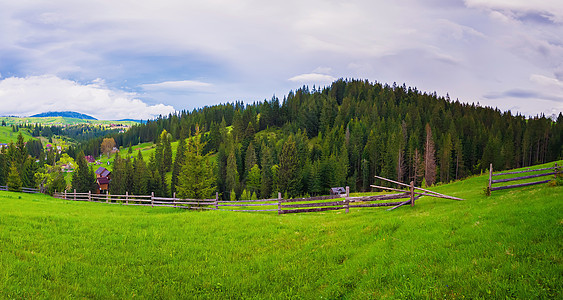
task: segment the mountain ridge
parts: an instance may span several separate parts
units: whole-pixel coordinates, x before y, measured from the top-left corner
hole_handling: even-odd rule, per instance
[[[51,112],[46,112],[33,115],[29,116],[32,117],[63,117],[79,119],[92,120],[98,120],[98,119],[88,115],[72,111],[49,111]]]

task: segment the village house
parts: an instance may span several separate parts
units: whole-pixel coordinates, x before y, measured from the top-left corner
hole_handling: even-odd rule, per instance
[[[104,167],[100,167],[95,171],[96,175],[96,179],[98,186],[97,193],[100,194],[105,192],[109,190],[109,184],[111,181],[111,172],[105,168]]]

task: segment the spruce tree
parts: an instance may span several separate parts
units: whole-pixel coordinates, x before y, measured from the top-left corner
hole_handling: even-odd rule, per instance
[[[189,139],[185,153],[185,162],[179,177],[178,193],[180,197],[184,198],[199,199],[210,199],[215,189],[215,179],[213,175],[213,167],[209,160],[209,154],[202,155],[203,150],[205,145],[201,143],[199,138]],[[198,125],[196,127],[196,138],[200,134]]]
[[[95,178],[91,173],[89,168],[83,152],[80,152],[77,157],[76,161],[77,165],[72,177],[72,188],[81,193],[90,191],[94,190],[95,182]]]
[[[279,160],[280,160],[279,173],[279,182],[280,188],[283,193],[287,193],[289,197],[294,197],[298,196],[301,191],[300,180],[300,171],[297,151],[295,141],[291,135],[283,145]]]
[[[261,174],[261,185],[259,194],[261,198],[267,198],[271,195],[272,191],[273,181],[272,173],[271,169],[273,165],[273,159],[272,154],[270,148],[266,145],[262,143],[262,148],[261,163],[262,167]]]
[[[146,163],[144,162],[142,154],[140,150],[138,150],[137,157],[135,157],[133,164],[134,165],[133,170],[133,187],[131,192],[136,195],[147,195],[150,193],[148,189],[149,179],[150,179],[150,175],[147,169]]]
[[[424,166],[424,176],[425,182],[427,186],[431,186],[435,183],[436,177],[436,168],[435,153],[434,142],[432,136],[432,132],[429,124],[427,122],[426,127],[426,139],[425,143]]]
[[[179,175],[184,164],[185,160],[185,139],[180,137],[179,142],[177,148],[175,159],[173,164],[172,173],[171,184],[170,189],[171,187],[171,193],[175,193],[177,188]]]
[[[234,150],[231,146],[231,150],[227,159],[226,181],[226,185],[227,191],[235,191],[238,189],[239,181],[239,174],[237,168],[237,163],[234,151]]]
[[[22,185],[22,181],[20,175],[16,166],[16,164],[12,164],[8,175],[7,182],[8,190],[11,191],[21,191]]]
[[[260,191],[261,183],[261,171],[258,165],[254,163],[254,165],[251,169],[248,175],[247,184],[247,189],[248,189],[250,193],[255,193]]]

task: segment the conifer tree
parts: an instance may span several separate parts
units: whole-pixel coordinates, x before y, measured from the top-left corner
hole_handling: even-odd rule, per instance
[[[300,179],[300,171],[296,145],[292,135],[283,145],[279,160],[280,160],[279,173],[279,180],[280,190],[285,193],[287,193],[289,197],[293,197],[297,196],[301,192]]]
[[[247,181],[247,189],[248,189],[250,193],[254,193],[259,192],[261,185],[261,171],[258,165],[254,164],[249,173]]]
[[[424,178],[427,186],[431,186],[435,183],[436,177],[436,168],[435,153],[434,142],[432,136],[432,132],[429,124],[427,123],[425,128],[426,132],[425,150],[424,165]]]
[[[273,165],[273,161],[272,154],[270,148],[266,145],[262,143],[262,150],[261,163],[262,167],[261,174],[261,181],[260,194],[259,194],[261,198],[267,198],[271,195],[272,191],[273,180],[272,173],[271,169]]]
[[[237,163],[234,151],[234,150],[231,146],[231,150],[227,159],[226,182],[226,187],[228,191],[235,191],[235,193],[238,188],[239,182],[239,174],[237,168]]]
[[[96,180],[93,174],[88,167],[88,164],[86,160],[83,152],[80,152],[77,157],[76,162],[77,166],[73,174],[72,179],[72,188],[81,193],[95,190]]]
[[[22,181],[20,175],[16,166],[16,164],[12,164],[8,175],[7,182],[8,190],[11,191],[21,191],[22,185]]]
[[[147,169],[146,163],[144,162],[142,154],[139,149],[136,157],[135,157],[133,165],[134,165],[133,170],[134,170],[133,175],[133,187],[131,192],[136,195],[148,195],[149,193],[148,187],[150,175]]]
[[[175,159],[173,164],[172,173],[171,184],[170,189],[171,187],[171,193],[175,193],[177,188],[179,175],[184,164],[185,160],[185,139],[180,137],[179,142],[177,148]]]
[[[203,150],[205,145],[200,142],[199,135],[200,135],[199,126],[196,125],[196,138],[189,140],[185,152],[185,163],[179,177],[178,193],[181,198],[201,199],[207,199],[211,197],[215,189],[215,179],[213,175],[213,167],[209,160],[209,154],[202,155]]]

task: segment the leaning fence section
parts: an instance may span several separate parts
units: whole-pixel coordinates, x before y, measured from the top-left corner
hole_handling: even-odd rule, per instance
[[[544,179],[536,181],[514,184],[498,186],[492,186],[496,184],[501,184],[507,182],[520,181],[527,180],[535,178],[540,178],[549,176],[553,176],[557,179],[558,174],[562,173],[561,167],[560,167],[555,163],[554,167],[543,168],[537,169],[531,169],[520,171],[505,172],[493,174],[493,166],[494,165],[490,164],[489,174],[488,189],[487,194],[489,195],[493,191],[516,188],[521,187],[540,184],[547,183],[554,179]],[[519,174],[531,173],[533,172],[538,174],[527,175],[523,176],[515,175],[518,177],[511,177],[499,179],[494,179],[494,177]]]

